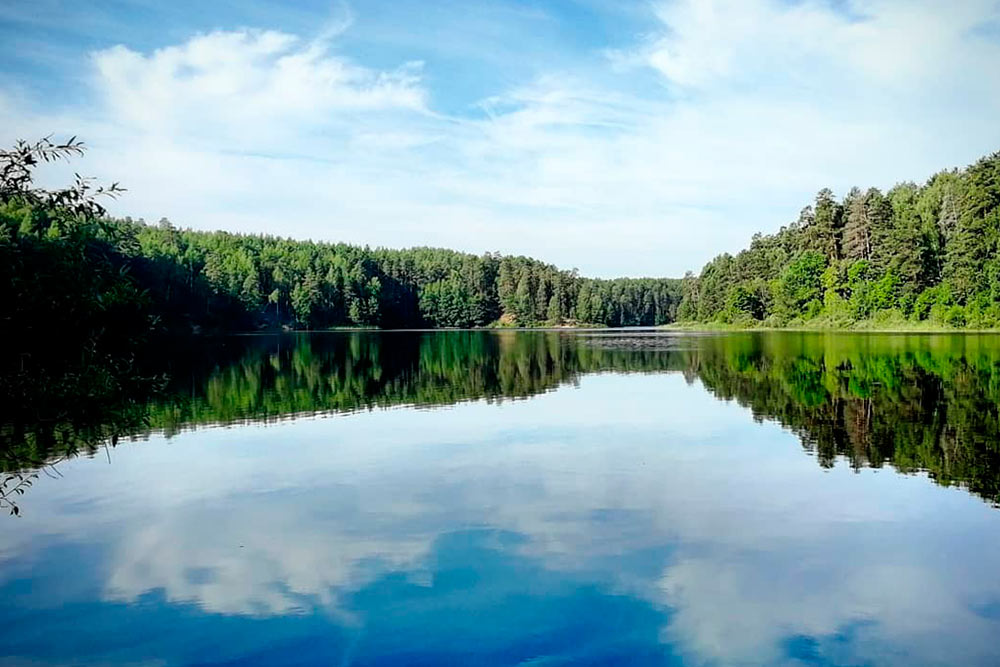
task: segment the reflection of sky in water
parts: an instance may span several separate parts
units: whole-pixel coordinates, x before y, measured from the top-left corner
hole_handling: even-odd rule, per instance
[[[22,502],[23,520],[5,520],[0,543],[0,655],[31,657],[39,662],[259,664],[287,663],[426,664],[482,662],[544,664],[630,662],[841,664],[996,663],[1000,658],[1000,580],[1000,513],[972,495],[888,470],[823,470],[803,452],[797,438],[770,424],[755,424],[745,409],[717,400],[674,375],[588,375],[574,388],[502,405],[475,403],[434,410],[399,409],[262,426],[210,429],[119,447],[111,458],[76,459],[61,465],[62,480],[40,479]]]

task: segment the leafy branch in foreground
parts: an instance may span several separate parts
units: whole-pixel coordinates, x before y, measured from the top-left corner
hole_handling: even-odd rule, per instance
[[[53,209],[82,218],[98,219],[106,215],[108,210],[97,200],[103,196],[115,198],[126,190],[117,182],[104,186],[94,186],[94,179],[75,174],[74,183],[70,187],[54,190],[33,187],[35,170],[39,165],[84,156],[85,144],[74,136],[67,141],[60,143],[52,141],[51,135],[35,142],[17,141],[12,149],[0,151],[0,203],[18,201],[29,206]]]
[[[84,414],[105,403],[141,395],[145,381],[136,376],[134,358],[155,324],[145,290],[137,283],[131,271],[132,259],[121,250],[127,242],[113,225],[107,225],[106,210],[99,200],[120,195],[121,185],[99,186],[78,174],[69,186],[51,191],[34,185],[38,166],[83,155],[85,148],[75,137],[60,143],[48,137],[34,143],[18,142],[12,149],[0,151],[0,281],[5,287],[5,307],[0,313],[0,333],[11,352],[0,358],[0,400],[10,419],[28,423],[55,423],[71,412]],[[0,455],[4,454],[6,437],[0,432]]]

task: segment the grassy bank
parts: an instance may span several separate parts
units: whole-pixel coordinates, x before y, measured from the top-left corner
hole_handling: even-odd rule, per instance
[[[954,327],[943,323],[930,321],[888,320],[861,320],[849,322],[833,322],[826,320],[810,320],[789,323],[783,326],[775,326],[763,323],[750,323],[745,321],[732,323],[718,322],[678,322],[661,326],[667,330],[700,332],[709,331],[810,331],[843,332],[903,333],[1000,333],[1000,328],[974,328]]]

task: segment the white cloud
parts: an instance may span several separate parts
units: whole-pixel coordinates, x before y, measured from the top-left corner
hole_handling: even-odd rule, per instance
[[[737,3],[683,0],[661,4],[656,14],[669,31],[639,53],[673,82],[702,90],[742,84],[757,86],[763,84],[769,94],[782,91],[795,94],[798,85],[819,93],[837,83],[852,83],[854,87],[883,83],[908,94],[927,95],[927,81],[954,80],[996,85],[999,74],[983,56],[995,55],[1000,48],[976,30],[985,23],[998,17],[1000,10],[993,0],[969,0],[943,12],[940,3],[871,0],[849,3],[841,10],[822,0],[805,0],[794,3],[766,0]]]
[[[587,273],[676,275],[699,266],[717,252],[740,249],[752,233],[784,225],[824,186],[843,194],[852,185],[889,187],[898,180],[922,180],[938,169],[965,164],[1000,145],[1000,46],[982,26],[999,18],[996,3],[974,0],[943,10],[939,4],[870,0],[839,9],[819,0],[724,3],[678,0],[658,5],[646,39],[630,49],[613,52],[604,64],[547,73],[496,92],[475,111],[457,118],[434,112],[435,94],[448,87],[447,75],[413,61],[382,70],[362,66],[336,49],[347,20],[313,41],[277,31],[215,31],[146,54],[121,45],[91,55],[93,103],[53,116],[21,103],[7,132],[47,133],[56,128],[83,135],[94,147],[85,171],[125,183],[131,192],[115,206],[116,212],[155,219],[165,215],[179,224],[391,246],[430,245],[531,254]]]
[[[138,133],[178,140],[197,138],[213,148],[238,147],[256,151],[279,150],[279,141],[291,141],[296,149],[302,146],[304,134],[328,127],[341,112],[370,112],[400,109],[421,112],[425,109],[425,91],[420,85],[421,62],[410,62],[391,72],[375,72],[330,54],[328,43],[322,41],[302,42],[298,37],[280,32],[243,30],[199,35],[181,45],[158,50],[147,56],[121,46],[94,53],[95,85],[105,100],[105,111],[109,119]]]

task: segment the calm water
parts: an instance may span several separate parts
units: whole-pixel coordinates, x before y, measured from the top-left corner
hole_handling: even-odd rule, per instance
[[[0,664],[200,665],[827,664],[831,665],[1000,664],[1000,337],[774,334],[706,336],[513,332],[402,333],[240,337],[161,353],[169,383],[158,399],[7,428],[7,503],[15,502],[21,515],[0,518]],[[39,459],[49,461],[22,495],[9,491]]]

